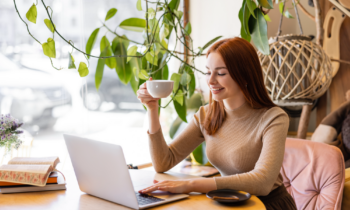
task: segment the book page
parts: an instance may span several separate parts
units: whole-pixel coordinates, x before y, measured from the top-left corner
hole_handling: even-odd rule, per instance
[[[0,167],[0,171],[9,171],[20,172],[35,173],[44,174],[48,173],[48,172],[52,167],[49,165],[1,165]]]
[[[3,165],[1,166],[0,167],[0,181],[17,183],[33,185],[40,186],[45,186],[49,175],[52,170],[52,169],[51,165]]]
[[[56,156],[54,157],[16,157],[12,159],[8,162],[8,165],[51,165],[53,169],[57,167],[56,166],[60,161],[58,157]]]

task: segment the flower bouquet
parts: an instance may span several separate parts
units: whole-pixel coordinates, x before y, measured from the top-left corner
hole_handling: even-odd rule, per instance
[[[16,130],[24,124],[22,123],[21,123],[16,119],[9,114],[5,115],[0,115],[0,148],[5,146],[5,151],[10,151],[12,146],[17,150],[22,143],[22,142],[19,138],[19,134],[23,133],[23,131],[21,130]]]

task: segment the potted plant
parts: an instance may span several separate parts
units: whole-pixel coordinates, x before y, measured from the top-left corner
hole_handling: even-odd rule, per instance
[[[0,115],[0,148],[4,148],[5,150],[5,154],[10,151],[13,146],[17,150],[22,143],[18,136],[24,132],[22,130],[18,130],[23,124],[9,114],[5,115]]]

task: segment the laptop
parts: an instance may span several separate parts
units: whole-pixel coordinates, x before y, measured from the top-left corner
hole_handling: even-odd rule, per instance
[[[152,176],[143,176],[149,178],[143,178],[137,181],[138,185],[134,187],[132,181],[130,174],[132,170],[129,171],[123,153],[121,146],[117,145],[64,134],[65,141],[79,185],[80,190],[88,194],[113,202],[135,209],[143,209],[163,204],[188,197],[188,194],[179,194],[165,193],[166,196],[154,194],[140,194],[136,191],[150,186],[153,181]],[[149,171],[137,170],[133,170],[139,173],[149,173]]]

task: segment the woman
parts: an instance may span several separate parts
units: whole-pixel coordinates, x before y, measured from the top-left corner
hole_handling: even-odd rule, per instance
[[[216,42],[207,52],[207,83],[210,89],[210,95],[209,104],[200,108],[184,131],[168,146],[165,142],[159,122],[158,111],[158,99],[152,97],[147,91],[145,82],[140,88],[137,93],[139,99],[148,108],[149,124],[149,141],[152,160],[156,172],[165,172],[187,157],[198,145],[205,141],[207,157],[211,164],[219,170],[222,176],[218,177],[189,180],[163,181],[155,181],[154,185],[140,191],[140,193],[146,193],[157,190],[169,191],[175,193],[187,193],[192,191],[205,193],[212,190],[223,189],[243,190],[259,197],[268,209],[296,209],[295,202],[285,189],[280,171],[284,156],[285,142],[289,124],[289,119],[286,113],[272,102],[268,95],[264,85],[262,71],[256,51],[250,43],[240,38],[232,38]]]

